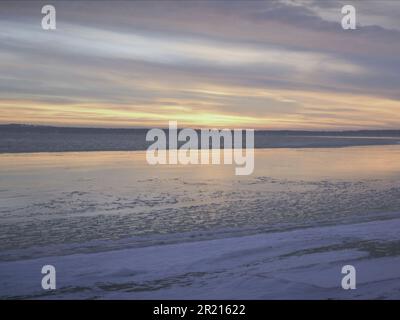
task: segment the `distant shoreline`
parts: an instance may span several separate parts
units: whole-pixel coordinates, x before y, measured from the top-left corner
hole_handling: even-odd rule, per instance
[[[145,140],[148,129],[93,128],[59,127],[20,125],[0,125],[0,154],[9,153],[63,152],[115,151],[145,151],[152,143]],[[400,145],[400,130],[370,130],[348,131],[281,131],[255,130],[255,148],[335,148],[359,146],[392,145]]]
[[[68,133],[117,133],[140,132],[146,132],[154,127],[133,128],[93,127],[54,126],[21,124],[0,124],[0,133],[5,131],[8,132],[40,132],[47,133],[51,132]],[[318,135],[325,136],[353,136],[358,137],[362,136],[379,137],[377,136],[386,137],[400,137],[400,129],[373,129],[351,130],[282,130],[260,129],[255,129],[255,132],[260,134],[281,135],[285,134],[288,135],[309,135],[314,136]],[[167,127],[160,129],[168,129]],[[194,130],[201,130],[198,128]]]

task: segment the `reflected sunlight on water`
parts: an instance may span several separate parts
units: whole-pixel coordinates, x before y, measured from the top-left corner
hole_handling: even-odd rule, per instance
[[[255,149],[255,170],[252,176],[263,175],[279,178],[291,178],[295,177],[304,179],[364,177],[395,176],[400,174],[400,146],[368,146],[364,147],[301,149]],[[130,168],[136,173],[141,175],[146,173],[155,172],[160,175],[168,175],[181,174],[201,178],[239,178],[234,176],[234,170],[235,164],[231,165],[192,164],[186,165],[149,165],[146,161],[146,153],[142,151],[130,151],[112,152],[77,152],[43,153],[0,154],[0,171],[4,173],[12,171],[24,172],[36,170],[66,169],[71,170],[93,170],[115,168]]]
[[[135,244],[156,241],[184,241],[188,239],[220,237],[229,233],[234,235],[287,228],[297,228],[318,225],[364,221],[372,219],[382,219],[399,211],[400,205],[400,146],[371,146],[364,147],[313,149],[255,149],[255,172],[249,176],[234,176],[234,165],[148,165],[144,152],[105,152],[0,154],[0,260],[10,254],[7,250],[17,250],[10,256],[19,255],[18,251],[41,246],[51,243],[55,245],[79,243],[80,248],[86,247],[82,243],[97,240],[118,240],[135,237]]]

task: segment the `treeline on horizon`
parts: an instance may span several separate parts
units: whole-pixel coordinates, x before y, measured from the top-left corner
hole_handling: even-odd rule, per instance
[[[90,134],[99,133],[105,134],[106,133],[112,134],[143,133],[152,128],[112,128],[90,127],[73,127],[53,126],[41,125],[19,124],[0,124],[0,132],[31,133],[77,133],[82,134],[86,133]],[[340,136],[355,135],[363,135],[386,136],[391,135],[400,136],[400,130],[386,129],[376,130],[378,129],[365,130],[367,129],[359,130],[278,130],[256,129],[255,134],[286,135],[336,135]],[[160,129],[168,130],[168,128],[162,128]],[[200,129],[195,129],[196,131],[200,131]],[[179,130],[184,128],[177,128]]]

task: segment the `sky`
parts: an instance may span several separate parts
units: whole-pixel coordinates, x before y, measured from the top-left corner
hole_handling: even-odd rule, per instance
[[[92,127],[166,127],[169,121],[178,121],[179,127],[247,128],[277,130],[325,130],[400,129],[400,1],[375,0],[345,1],[316,0],[224,1],[183,1],[50,1],[44,2],[0,1],[0,124],[13,123],[44,125]],[[53,4],[56,8],[57,30],[43,30],[41,26],[41,7],[46,4]],[[356,8],[357,30],[344,30],[341,25],[341,7],[350,3]]]

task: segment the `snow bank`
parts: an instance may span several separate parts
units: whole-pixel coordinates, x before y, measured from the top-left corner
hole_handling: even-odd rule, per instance
[[[323,299],[331,298],[344,299],[400,298],[400,218],[358,224],[313,228],[282,232],[195,242],[126,249],[99,253],[67,255],[0,263],[0,298],[50,298],[169,299]],[[55,265],[57,272],[57,289],[51,293],[41,289],[41,267],[46,264]],[[357,270],[357,290],[343,290],[341,286],[341,267],[347,264],[354,265]]]

